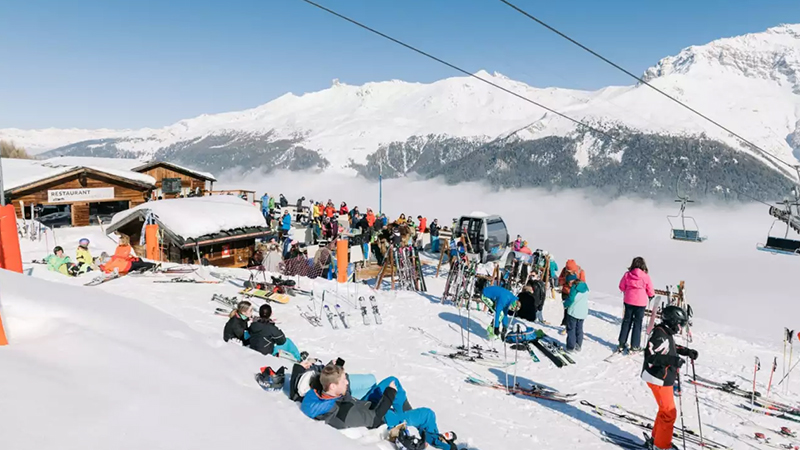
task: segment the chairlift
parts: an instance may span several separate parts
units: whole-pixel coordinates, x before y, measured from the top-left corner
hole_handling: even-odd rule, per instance
[[[770,206],[769,214],[775,218],[768,233],[766,244],[757,243],[757,249],[763,251],[778,255],[800,256],[800,239],[789,239],[789,231],[792,230],[800,234],[800,193],[796,187],[792,192],[794,196],[794,201],[786,199],[778,204],[782,207]],[[782,237],[774,236],[772,231],[776,223],[780,222],[785,225],[785,230]]]
[[[701,243],[707,239],[707,237],[701,235],[696,221],[693,217],[685,215],[685,211],[687,204],[695,202],[687,196],[685,197],[678,195],[678,199],[674,201],[681,204],[681,205],[679,214],[672,216],[668,215],[667,218],[671,228],[671,239],[679,241]],[[680,218],[680,227],[676,227],[675,223]],[[687,228],[687,221],[694,225]]]

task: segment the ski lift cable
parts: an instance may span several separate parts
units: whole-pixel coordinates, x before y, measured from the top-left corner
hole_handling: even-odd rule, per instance
[[[498,0],[511,8],[560,36],[632,78],[643,84],[709,122],[737,138],[744,143],[760,153],[764,156],[785,165],[786,166],[798,170],[798,164],[791,164],[770,153],[716,121],[653,85],[642,78],[636,75],[574,39],[550,25],[507,0]]]
[[[618,138],[604,131],[542,104],[491,81],[476,75],[464,69],[413,46],[390,36],[344,15],[310,0],[300,0],[306,3],[379,36],[435,61],[468,76],[494,87],[563,118],[594,132],[602,135],[617,142],[623,143]]]

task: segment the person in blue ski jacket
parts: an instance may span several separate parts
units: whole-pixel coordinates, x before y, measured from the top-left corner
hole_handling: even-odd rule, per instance
[[[390,429],[403,423],[419,430],[427,443],[443,450],[456,450],[455,433],[439,433],[435,413],[428,408],[418,408],[412,409],[407,400],[407,394],[397,378],[389,377],[372,387],[362,399],[354,399],[349,389],[349,380],[342,366],[330,362],[322,370],[319,376],[319,387],[308,392],[303,398],[301,405],[301,411],[310,418],[322,421],[337,429],[364,427],[371,429],[377,428],[385,423]]]
[[[285,237],[288,238],[291,227],[291,216],[288,211],[284,211],[283,215],[281,219],[281,226],[280,230],[281,232],[279,238],[281,239]]]
[[[261,209],[262,215],[266,218],[269,214],[269,197],[267,193],[264,193],[264,194],[261,199]]]
[[[564,303],[566,311],[567,351],[573,351],[580,352],[583,341],[583,323],[588,314],[589,309],[588,306],[589,289],[586,283],[578,279],[574,279],[571,283],[569,297]]]
[[[504,339],[507,332],[510,320],[510,311],[518,306],[518,298],[509,290],[499,286],[489,286],[483,289],[482,295],[493,302],[495,312],[494,314],[493,329],[495,335],[499,335]],[[499,330],[501,319],[500,318],[502,313],[502,331]]]
[[[557,262],[556,261],[552,254],[550,254],[549,266],[550,268],[550,277],[549,279],[551,288],[555,288],[558,282],[559,275]]]

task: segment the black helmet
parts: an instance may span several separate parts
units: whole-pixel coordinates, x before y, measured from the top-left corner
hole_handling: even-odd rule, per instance
[[[671,305],[664,308],[662,312],[662,322],[668,326],[674,331],[678,332],[678,326],[685,326],[688,321],[688,317],[686,312],[681,308],[675,305]]]

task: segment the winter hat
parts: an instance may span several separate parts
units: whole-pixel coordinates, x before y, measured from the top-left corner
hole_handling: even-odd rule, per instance
[[[270,305],[268,304],[263,304],[259,309],[259,317],[263,319],[268,319],[270,318],[272,313],[272,309]]]
[[[574,272],[579,270],[579,266],[577,264],[573,259],[568,259],[565,265],[566,270]]]

